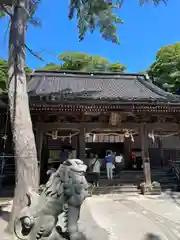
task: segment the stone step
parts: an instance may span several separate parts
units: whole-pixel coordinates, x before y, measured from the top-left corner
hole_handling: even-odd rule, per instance
[[[124,185],[122,186],[109,186],[99,187],[93,188],[92,193],[94,195],[113,194],[128,193],[136,193],[140,192],[137,188],[137,186],[133,186],[129,185],[129,186]]]
[[[104,185],[115,186],[119,185],[119,184],[123,185],[124,184],[128,184],[137,185],[144,181],[144,178],[140,179],[126,179],[120,178],[118,179],[109,180],[107,179],[100,179],[100,184]],[[152,178],[152,181],[157,181],[161,183],[162,186],[162,184],[166,185],[170,184],[177,185],[177,181],[174,179],[165,178],[163,179],[156,179]]]
[[[174,179],[177,177],[173,176],[161,175],[158,176],[156,175],[151,175],[151,178],[156,179],[166,179],[166,178],[170,179]],[[136,175],[137,176],[132,176],[120,175],[120,178],[123,179],[143,179],[144,177],[144,175],[140,176]],[[103,179],[106,178],[105,176]]]
[[[91,192],[94,195],[98,195],[113,194],[130,193],[140,193],[140,190],[136,187],[138,186],[128,185],[118,185],[120,186],[116,185],[118,186],[102,186],[93,188]],[[161,187],[162,190],[172,189],[176,189],[177,187],[177,185],[173,184],[162,184]]]

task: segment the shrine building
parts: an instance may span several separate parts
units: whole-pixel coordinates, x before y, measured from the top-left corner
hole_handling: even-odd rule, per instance
[[[63,148],[71,149],[73,157],[77,157],[83,159],[88,166],[90,152],[98,154],[99,158],[103,159],[107,150],[111,150],[117,154],[122,153],[124,156],[126,169],[131,168],[131,160],[130,156],[131,152],[140,153],[143,159],[145,176],[146,180],[150,179],[151,168],[160,168],[169,164],[169,160],[176,160],[180,155],[180,141],[179,137],[180,129],[180,97],[166,92],[155,85],[142,74],[112,73],[89,73],[70,71],[42,71],[38,70],[29,76],[28,85],[29,102],[34,131],[36,140],[37,152],[41,175],[44,175],[50,163],[55,163],[59,164],[60,152]],[[3,136],[5,129],[4,124],[7,117],[6,107],[1,107],[1,136]],[[6,152],[12,150],[11,141],[12,137],[9,137]],[[0,142],[2,147],[3,141]]]

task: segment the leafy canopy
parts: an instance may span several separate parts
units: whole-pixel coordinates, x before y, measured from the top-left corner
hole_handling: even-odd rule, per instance
[[[115,10],[120,9],[124,1],[125,0],[70,0],[69,7],[69,19],[77,18],[79,34],[79,39],[80,41],[84,39],[86,32],[90,30],[92,33],[97,28],[100,32],[103,38],[114,43],[119,43],[117,35],[117,25],[123,23],[122,19],[117,15]],[[42,0],[29,0],[29,23],[36,25],[40,25],[40,22],[35,16],[36,11],[39,4]],[[166,4],[169,0],[139,0],[140,5],[143,5],[144,3],[153,2],[153,4],[157,5],[162,2]],[[10,8],[4,4],[0,4],[0,17],[3,17],[5,14],[4,7]]]
[[[86,54],[88,53],[74,52],[66,52],[65,53],[61,53],[58,57],[62,64],[58,64],[52,63],[46,65],[43,69],[46,70],[72,70],[88,72],[102,72],[100,71],[107,72],[121,72],[123,71],[127,68],[118,62],[116,63],[111,63],[105,58],[99,56],[91,55]]]
[[[167,88],[168,90],[172,92],[176,92],[180,87],[180,42],[177,42],[177,43],[170,45],[165,46],[160,49],[157,53],[156,56],[156,60],[150,67],[147,71],[150,77],[154,77],[154,79],[159,86]]]

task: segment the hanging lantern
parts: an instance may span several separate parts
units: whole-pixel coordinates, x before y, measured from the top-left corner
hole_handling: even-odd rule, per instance
[[[52,138],[53,140],[57,140],[58,136],[58,131],[56,130],[57,131],[52,131]]]

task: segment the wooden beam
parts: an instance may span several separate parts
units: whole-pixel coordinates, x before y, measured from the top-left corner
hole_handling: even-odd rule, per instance
[[[70,130],[75,129],[79,129],[83,126],[86,130],[88,133],[88,131],[92,131],[94,129],[108,129],[116,131],[122,129],[140,129],[142,125],[142,123],[121,123],[116,126],[111,126],[107,123],[94,122],[94,123],[87,122],[75,123],[62,123],[58,122],[54,123],[47,123],[37,122],[33,125],[35,125],[35,129],[38,129],[45,132],[57,129],[61,130],[62,129],[68,129]],[[149,124],[148,122],[147,126],[146,126],[148,131],[161,131],[172,132],[179,131],[179,126],[178,124],[170,123],[155,123]]]
[[[160,155],[159,153],[160,157],[161,168],[162,167],[164,166],[164,152],[163,148],[162,139],[159,137],[157,137],[157,142]]]
[[[130,156],[132,149],[132,142],[130,137],[127,138],[126,136],[124,139],[124,156],[125,164],[125,168],[130,169],[128,168],[132,168],[132,159],[131,161]]]

